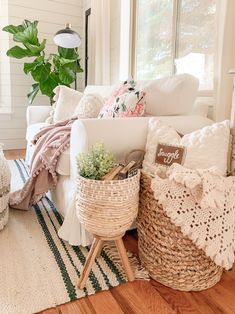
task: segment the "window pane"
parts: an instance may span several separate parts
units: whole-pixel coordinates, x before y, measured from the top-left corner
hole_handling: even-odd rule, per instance
[[[172,74],[172,51],[173,7],[173,0],[137,0],[137,17],[136,52],[136,78],[140,80],[160,78]]]
[[[178,45],[176,64],[177,73],[189,73],[197,77],[200,81],[200,89],[209,90],[213,90],[213,76],[215,41],[215,22],[216,0],[180,0],[179,22]]]

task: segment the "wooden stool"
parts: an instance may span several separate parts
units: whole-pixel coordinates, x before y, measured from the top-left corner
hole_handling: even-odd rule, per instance
[[[104,241],[114,241],[115,243],[121,259],[128,279],[128,281],[134,281],[135,278],[132,270],[130,266],[129,260],[123,242],[122,238],[124,234],[123,234],[116,237],[108,238],[98,236],[94,235],[94,239],[89,252],[78,282],[78,287],[79,289],[83,289],[85,285],[89,275],[91,269],[96,257],[100,255],[103,245]]]

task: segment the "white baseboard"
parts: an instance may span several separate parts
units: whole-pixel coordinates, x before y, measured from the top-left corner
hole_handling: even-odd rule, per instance
[[[18,149],[25,149],[26,147],[26,140],[24,139],[7,139],[1,140],[0,138],[0,142],[3,143],[3,150]]]

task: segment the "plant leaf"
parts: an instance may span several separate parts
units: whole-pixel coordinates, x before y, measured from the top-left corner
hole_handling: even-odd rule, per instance
[[[62,83],[67,84],[72,84],[70,83],[74,82],[75,78],[75,72],[71,69],[69,67],[63,66],[64,67],[60,67],[59,72],[59,79],[60,79]]]
[[[29,50],[28,49],[24,49],[18,46],[15,46],[13,47],[7,51],[7,56],[12,57],[19,59],[26,57],[30,57],[35,55]]]
[[[31,24],[35,26],[36,28],[38,24],[38,21],[37,20],[32,22],[29,20],[25,19],[22,24],[24,28],[24,29],[31,25]]]
[[[60,60],[59,62],[60,57],[58,55],[54,55],[53,58],[53,63],[56,68],[59,68],[60,66]]]
[[[32,103],[36,96],[39,90],[39,84],[37,83],[33,84],[32,84],[30,92],[27,94],[28,99],[30,104],[32,104]]]
[[[32,23],[25,29],[23,30],[25,31],[15,33],[13,37],[13,40],[17,42],[20,42],[24,44],[27,43],[34,45],[38,45],[39,44],[38,37],[38,31],[36,26]]]
[[[44,39],[40,45],[35,45],[28,43],[24,43],[25,47],[31,51],[34,55],[39,55],[41,51],[45,49],[46,40]]]
[[[24,31],[24,26],[22,25],[14,26],[16,25],[9,25],[5,26],[2,30],[9,33],[13,34],[17,34],[16,33]]]
[[[25,74],[27,74],[33,70],[40,65],[43,64],[44,60],[44,57],[43,56],[39,56],[39,57],[35,59],[32,63],[24,63],[24,70]]]
[[[63,66],[67,64],[74,64],[76,60],[72,59],[68,59],[61,57],[59,57],[59,61],[61,66]]]
[[[45,63],[47,64],[38,64],[35,68],[31,70],[31,74],[35,81],[37,82],[46,81],[50,73],[51,68],[51,64],[49,63]]]
[[[77,59],[76,66],[76,73],[82,73],[83,71],[83,70],[80,65],[80,60],[82,59]]]
[[[77,54],[74,48],[65,48],[58,46],[58,52],[60,56],[66,59],[72,59],[76,60],[77,58]]]
[[[57,75],[53,73],[51,73],[45,81],[40,81],[39,84],[40,89],[42,93],[42,94],[46,95],[51,98],[53,97],[54,93],[53,91],[56,86],[59,85],[59,81]]]
[[[30,63],[24,63],[24,67],[23,69],[25,74],[27,74],[37,67],[38,65],[38,63],[37,62],[34,62]]]

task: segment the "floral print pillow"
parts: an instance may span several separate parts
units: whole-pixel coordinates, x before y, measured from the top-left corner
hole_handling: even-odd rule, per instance
[[[122,84],[114,91],[110,97],[105,103],[99,114],[98,118],[106,118],[127,117],[132,117],[143,116],[145,109],[145,92],[135,89],[135,83],[132,79],[132,81],[126,81]]]

